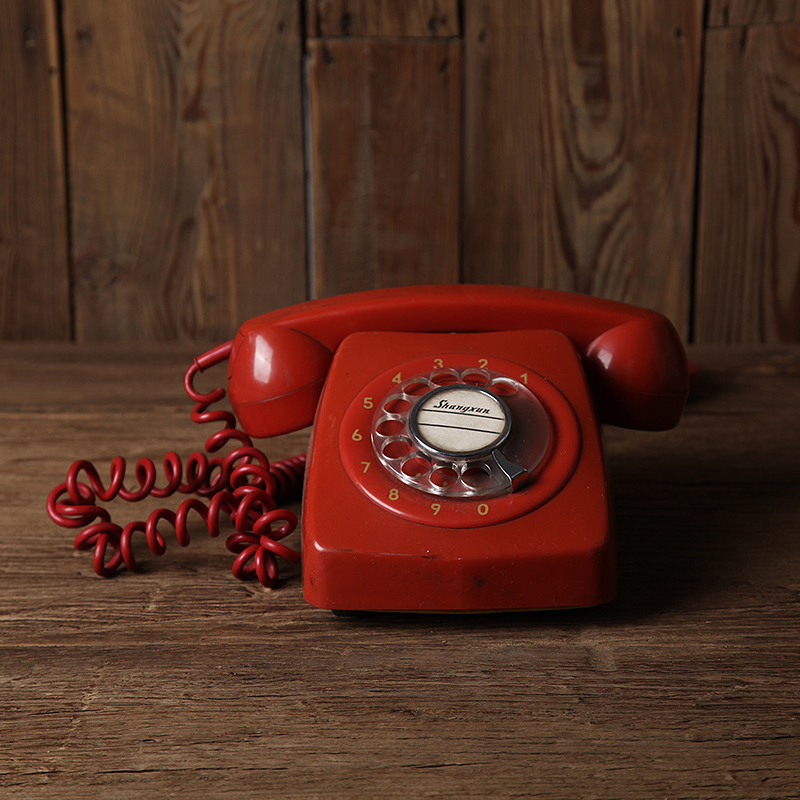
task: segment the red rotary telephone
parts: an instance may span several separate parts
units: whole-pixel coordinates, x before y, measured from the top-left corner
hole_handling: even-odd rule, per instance
[[[303,457],[271,465],[250,437],[271,437],[313,424],[303,496],[303,586],[308,603],[333,610],[473,611],[590,606],[612,599],[615,589],[614,539],[598,422],[648,430],[668,429],[678,422],[690,386],[686,358],[679,336],[666,317],[648,310],[585,296],[516,287],[453,285],[376,290],[310,302],[260,316],[244,324],[233,341],[196,358],[184,381],[198,422],[221,421],[224,427],[205,444],[209,454],[233,439],[239,446],[224,459],[193,455],[184,472],[174,453],[164,459],[168,486],[155,489],[155,468],[145,459],[137,465],[138,491],[123,489],[124,461],[115,461],[108,489],[88,462],[76,462],[48,500],[48,512],[60,525],[83,527],[75,546],[95,549],[95,570],[108,575],[123,563],[133,568],[131,535],[142,531],[154,553],[166,547],[158,523],[171,522],[182,545],[188,542],[186,515],[196,510],[216,536],[220,513],[229,513],[236,529],[226,544],[238,554],[233,572],[241,577],[255,573],[266,586],[275,582],[278,557],[300,557],[279,541],[295,527],[294,514],[276,507],[275,498],[299,481]],[[176,491],[199,494],[210,500],[187,499],[176,513],[159,509],[149,520],[118,527],[95,502],[117,496],[134,500],[149,494],[165,496]],[[226,393],[224,389],[202,394],[192,387],[195,374],[228,358],[227,393],[234,413],[206,410]]]

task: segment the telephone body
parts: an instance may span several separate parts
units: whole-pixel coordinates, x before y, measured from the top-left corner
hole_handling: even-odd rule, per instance
[[[443,612],[582,607],[609,601],[615,594],[614,535],[599,425],[605,423],[646,430],[665,430],[678,422],[690,386],[686,356],[678,334],[664,315],[625,304],[561,292],[515,287],[452,285],[376,290],[310,302],[257,317],[242,325],[230,348],[227,391],[235,415],[249,437],[271,437],[313,424],[303,498],[303,589],[308,603],[327,609]]]

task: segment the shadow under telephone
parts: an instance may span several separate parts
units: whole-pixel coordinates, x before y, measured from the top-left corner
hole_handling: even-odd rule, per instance
[[[199,513],[212,536],[218,535],[220,516],[229,515],[236,530],[227,539],[237,577],[257,576],[268,587],[277,580],[277,557],[298,560],[300,556],[280,541],[296,527],[296,517],[275,501],[298,485],[305,469],[302,540],[304,597],[313,605],[334,610],[467,611],[583,607],[611,600],[615,591],[614,537],[599,423],[648,430],[667,430],[678,422],[690,386],[685,351],[670,321],[656,312],[586,296],[517,287],[454,285],[377,290],[309,302],[256,317],[243,325],[234,339],[196,358],[184,381],[194,403],[193,419],[222,426],[184,466],[173,452],[164,459],[167,484],[157,488],[154,464],[145,458],[136,466],[137,490],[124,488],[125,461],[115,459],[107,487],[89,462],[76,461],[48,499],[48,513],[57,524],[80,529],[75,547],[94,550],[94,571],[107,576],[123,564],[134,569],[132,535],[142,532],[152,552],[161,554],[167,545],[158,525],[172,525],[181,544],[188,543],[187,515]],[[118,527],[97,501],[167,496],[177,491],[191,495],[176,512],[160,509],[145,520]],[[314,424],[308,455],[272,464],[252,442]],[[227,391],[200,392],[192,385],[197,373],[228,360],[227,393],[234,413],[210,409]],[[212,456],[232,441],[234,448],[227,456]]]

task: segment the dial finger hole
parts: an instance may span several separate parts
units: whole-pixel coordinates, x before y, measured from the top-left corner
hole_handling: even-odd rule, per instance
[[[429,473],[431,464],[426,459],[416,456],[405,460],[401,466],[401,472],[408,477],[417,479],[423,477]]]
[[[454,384],[459,382],[459,374],[456,370],[448,369],[444,369],[433,373],[431,376],[431,381],[437,386],[445,386]]]
[[[409,400],[401,396],[393,396],[386,400],[383,405],[383,410],[388,413],[398,415],[403,414],[409,410],[412,404]]]
[[[510,397],[516,395],[518,388],[517,384],[509,379],[499,378],[492,381],[491,385],[487,388],[494,394],[501,397]]]
[[[458,479],[458,471],[452,467],[443,465],[437,466],[431,471],[430,478],[432,484],[440,488],[448,488],[456,483]]]
[[[480,464],[466,469],[462,475],[462,480],[469,488],[480,491],[488,488],[492,480],[491,471]]]
[[[405,426],[403,420],[399,418],[387,417],[379,421],[376,427],[376,432],[382,436],[396,436],[402,432]]]
[[[415,397],[417,397],[425,394],[433,388],[433,384],[428,380],[424,378],[414,378],[407,382],[403,387],[403,391],[408,395]]]
[[[406,457],[412,451],[412,443],[406,438],[400,437],[388,440],[384,443],[381,450],[382,455],[389,460],[395,460]]]
[[[488,385],[491,379],[489,374],[486,371],[478,369],[472,369],[464,372],[461,377],[462,381],[466,384],[476,386],[484,386]]]

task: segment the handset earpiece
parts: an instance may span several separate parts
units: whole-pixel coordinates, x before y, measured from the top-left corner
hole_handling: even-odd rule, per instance
[[[228,367],[228,397],[241,426],[249,436],[257,438],[271,437],[306,427],[312,423],[322,388],[334,354],[329,349],[312,337],[300,331],[277,325],[262,326],[246,323],[239,331],[234,341]]]
[[[654,314],[648,317],[639,317],[607,330],[595,338],[583,351],[583,361],[600,419],[604,422],[622,427],[643,430],[664,430],[672,428],[678,423],[689,389],[689,375],[684,347],[674,327],[663,317]]]

